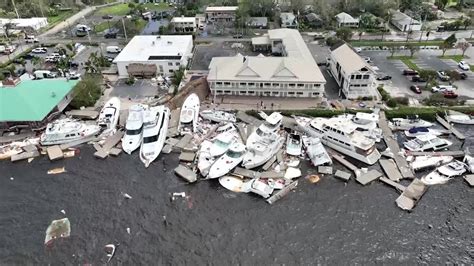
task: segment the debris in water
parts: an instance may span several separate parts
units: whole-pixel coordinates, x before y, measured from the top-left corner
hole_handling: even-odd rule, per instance
[[[71,231],[69,219],[67,218],[57,220],[53,220],[46,230],[45,245],[49,245],[53,242],[52,241],[58,238],[62,238],[69,237]]]
[[[131,231],[129,227],[127,227],[126,230],[129,235],[131,234]]]
[[[300,161],[301,160],[296,159],[295,160],[291,160],[286,164],[290,167],[297,167],[299,165]]]
[[[69,151],[67,151],[63,153],[63,157],[66,158],[70,158],[75,156],[75,151],[73,150]]]
[[[116,245],[112,244],[107,244],[106,246],[105,244],[104,250],[107,254],[108,259],[107,262],[107,263],[110,262],[114,255],[116,250]]]
[[[13,181],[15,179],[13,177],[9,177],[11,178],[9,179]]]
[[[306,178],[309,182],[314,184],[315,183],[319,182],[320,180],[320,179],[319,175],[308,175]]]
[[[31,163],[34,159],[34,157],[30,158],[29,157],[27,161],[29,162],[27,163]]]
[[[173,201],[177,198],[180,197],[184,198],[186,197],[186,193],[184,192],[179,192],[181,193],[175,192],[172,194],[171,201]]]
[[[66,172],[65,167],[61,167],[57,168],[54,168],[50,170],[48,170],[47,174],[58,174]]]
[[[125,193],[121,192],[123,193],[121,193],[124,198],[127,199],[132,199],[132,198],[129,194]]]
[[[62,209],[61,212],[62,213],[65,215],[66,213],[64,209]]]
[[[284,178],[288,179],[292,179],[297,178],[301,176],[301,170],[297,168],[289,167],[286,171]]]

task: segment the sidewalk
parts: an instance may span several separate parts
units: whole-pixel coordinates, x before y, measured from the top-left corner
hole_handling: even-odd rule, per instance
[[[321,98],[290,98],[268,97],[233,96],[217,96],[215,100],[216,104],[216,108],[222,109],[243,110],[301,110],[306,109],[317,108],[321,104],[322,100]],[[205,109],[212,108],[212,96],[211,95],[200,105]]]

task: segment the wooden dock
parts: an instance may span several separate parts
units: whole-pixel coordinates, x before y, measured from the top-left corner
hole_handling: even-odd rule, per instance
[[[251,116],[247,114],[243,111],[238,111],[236,115],[237,119],[241,120],[241,121],[255,126],[259,126],[263,121],[255,117]]]
[[[180,115],[180,108],[172,110],[171,111],[171,117],[169,121],[168,128],[178,127]]]
[[[47,149],[47,153],[50,160],[52,161],[60,159],[64,158],[63,157],[63,153],[59,145],[55,145],[53,146],[49,146]]]
[[[346,182],[350,180],[351,174],[347,172],[339,170],[337,170],[334,176],[337,178],[342,180]]]
[[[183,149],[188,145],[191,140],[192,140],[193,136],[189,134],[185,134],[175,145],[175,147],[180,148],[178,149]]]
[[[418,156],[452,156],[456,158],[463,157],[465,156],[465,152],[463,151],[439,151],[435,152],[431,151],[432,152],[407,152],[407,155]]]
[[[246,128],[245,128],[243,123],[237,123],[237,129],[244,144],[245,142],[246,144],[247,139],[249,134],[247,134]]]
[[[384,139],[387,145],[393,153],[395,161],[398,167],[403,178],[408,178],[413,179],[414,175],[405,158],[400,155],[400,148],[397,142],[394,138],[393,131],[389,128],[387,120],[384,112],[380,112],[379,126],[382,130]]]
[[[177,168],[174,169],[175,174],[181,177],[190,183],[196,182],[197,180],[197,176],[195,172],[185,166],[180,164]]]
[[[391,186],[395,188],[401,192],[403,192],[406,188],[406,187],[385,177],[384,178],[383,176],[379,178],[379,180],[386,184]]]
[[[272,204],[285,196],[292,190],[295,189],[298,183],[298,181],[295,181],[286,186],[275,194],[266,200],[267,203]]]
[[[89,110],[85,109],[83,110],[74,110],[68,111],[67,110],[66,115],[73,117],[73,118],[84,119],[94,120],[98,118],[99,112],[95,110]]]
[[[398,182],[403,178],[397,167],[395,163],[392,159],[380,159],[379,162],[386,175],[387,175],[389,179],[393,181]]]
[[[436,120],[444,127],[452,132],[457,138],[461,140],[465,140],[465,136],[460,132],[453,126],[450,124],[444,119],[438,115],[436,115]]]
[[[106,139],[103,145],[102,145],[99,150],[98,146],[94,146],[97,150],[94,154],[96,157],[104,159],[108,156],[112,148],[114,148],[121,140],[125,132],[122,130],[118,130],[116,133]]]
[[[359,183],[365,186],[366,185],[374,181],[383,175],[378,171],[374,169],[367,172],[368,173],[363,173],[355,179],[359,182]]]
[[[40,154],[38,150],[32,150],[34,151],[29,151],[23,152],[19,154],[12,155],[10,159],[11,159],[12,162],[19,161],[19,160],[23,160],[40,156]]]
[[[415,178],[406,188],[403,192],[396,200],[397,206],[404,210],[412,210],[427,190],[429,188],[420,180]]]
[[[331,150],[330,151],[328,150],[329,155],[334,159],[350,170],[353,171],[356,177],[360,175],[360,169],[353,164],[348,161],[342,156],[336,153],[335,151]]]

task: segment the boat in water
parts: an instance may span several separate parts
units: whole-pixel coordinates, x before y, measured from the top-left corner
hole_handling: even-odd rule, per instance
[[[445,164],[451,162],[454,158],[451,156],[436,156],[426,155],[424,156],[416,156],[416,157],[410,164],[410,166],[413,171],[417,171],[432,167],[436,167],[442,164]]]
[[[147,168],[156,158],[157,158],[161,151],[164,145],[165,140],[167,135],[170,112],[169,108],[164,106],[158,106],[154,107],[150,107],[149,110],[145,111],[143,121],[143,138],[140,149],[140,158]]]
[[[404,128],[423,127],[430,127],[434,125],[433,123],[420,119],[418,115],[413,115],[415,116],[410,116],[406,118],[393,118],[392,121],[391,125],[397,127]]]
[[[103,131],[108,132],[115,132],[115,130],[119,120],[120,110],[121,103],[119,98],[115,97],[112,97],[112,98],[108,100],[102,109],[100,113],[99,112],[98,124],[102,129]]]
[[[199,114],[200,102],[199,97],[195,93],[191,93],[185,100],[182,106],[179,121],[178,128],[178,132],[180,135],[187,134],[191,134],[196,132],[197,128],[198,118]]]
[[[233,113],[217,110],[212,110],[208,109],[210,110],[204,110],[200,112],[200,114],[203,119],[218,123],[224,122],[228,122],[235,123],[236,121],[236,117]]]
[[[116,245],[112,244],[107,244],[106,246],[105,244],[104,251],[106,252],[107,258],[107,263],[109,263],[111,261],[115,254],[116,250]]]
[[[315,137],[311,137],[303,136],[302,138],[305,149],[308,156],[313,166],[326,165],[330,165],[332,164],[332,160],[324,147],[321,142],[319,138]]]
[[[270,197],[274,190],[274,187],[270,184],[269,179],[260,178],[257,178],[253,179],[249,182],[245,182],[242,186],[242,190],[252,192],[263,197],[263,198],[267,198]]]
[[[40,141],[41,145],[54,145],[67,143],[87,138],[98,134],[101,129],[100,126],[96,125],[87,124],[67,118],[65,119],[59,119],[47,124],[45,131],[41,134]]]
[[[208,175],[210,168],[215,161],[216,160],[210,153],[210,149],[212,145],[212,142],[208,140],[204,140],[201,144],[197,155],[198,159],[197,166],[202,176],[205,177]]]
[[[251,133],[247,140],[247,152],[244,157],[242,164],[242,166],[248,169],[254,168],[262,165],[275,155],[282,146],[284,142],[284,138],[279,134],[279,131],[283,117],[279,113],[275,112],[268,116],[262,124]]]
[[[356,127],[356,131],[357,130],[363,133],[366,137],[373,139],[377,142],[380,142],[383,134],[381,129],[379,128],[377,124],[379,120],[379,116],[377,112],[371,113],[356,112],[358,113],[354,114],[346,114],[339,116],[342,118],[346,118],[348,123]]]
[[[470,173],[474,173],[474,156],[467,150],[464,157],[463,161],[466,165]]]
[[[288,155],[296,156],[300,156],[301,155],[302,147],[302,140],[300,135],[295,133],[291,133],[287,135],[287,139],[286,152]]]
[[[443,150],[447,148],[453,144],[451,141],[434,136],[435,135],[425,134],[427,135],[422,135],[418,136],[414,139],[406,142],[404,142],[404,146],[407,150],[421,152],[426,151],[434,151]]]
[[[407,130],[404,131],[404,132],[407,137],[412,137],[410,138],[416,137],[422,135],[430,134],[436,136],[442,135],[443,134],[439,131],[435,129],[431,129],[426,127],[414,127]]]
[[[142,140],[143,126],[143,118],[145,110],[147,110],[147,106],[141,104],[131,105],[125,127],[125,133],[122,139],[122,148],[126,153],[131,154],[135,149],[139,148]]]
[[[459,161],[455,160],[455,161],[449,163],[445,165],[439,167],[434,171],[427,175],[421,178],[421,180],[424,184],[428,185],[443,184],[447,182],[453,178],[456,177],[463,175],[466,171],[465,164]]]
[[[236,130],[232,130],[230,131],[226,131],[219,134],[215,137],[213,138],[211,147],[210,148],[209,152],[212,157],[215,157],[220,156],[226,152],[231,146],[234,142],[235,143],[239,141],[239,136]]]
[[[446,116],[447,121],[450,123],[465,124],[469,125],[473,125],[474,123],[474,116],[468,115],[461,112],[450,110],[449,110]]]
[[[208,176],[209,179],[218,178],[227,174],[239,164],[243,161],[246,148],[242,143],[235,142],[237,143],[232,144],[225,154],[220,157],[214,162],[210,168]]]
[[[251,181],[246,181],[246,182],[242,179],[238,177],[227,175],[219,178],[219,183],[225,188],[233,192],[241,193],[245,193],[249,192],[249,186],[244,185]]]

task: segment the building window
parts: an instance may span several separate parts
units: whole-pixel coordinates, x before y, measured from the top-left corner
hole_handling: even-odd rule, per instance
[[[229,90],[225,90],[224,93],[229,94],[231,94],[231,91]]]
[[[303,95],[305,93],[301,92],[297,92],[297,95]]]
[[[224,82],[224,85],[229,86],[230,86],[230,82]]]
[[[369,85],[365,84],[361,84],[361,87],[367,87]]]
[[[270,86],[270,83],[264,83],[265,86]]]
[[[358,79],[358,80],[362,78],[362,75],[356,75],[356,79]]]
[[[168,62],[168,66],[172,66],[174,64],[172,62]]]
[[[266,95],[270,95],[272,93],[270,91],[266,91],[262,94]]]
[[[319,96],[319,92],[313,92],[312,95],[315,96]]]
[[[180,62],[176,62],[175,64],[176,66],[180,66]]]
[[[274,95],[278,95],[279,93],[280,92],[275,92],[275,91],[271,93]]]
[[[369,75],[363,75],[363,79],[369,79]]]
[[[290,87],[295,87],[295,84],[291,83],[287,85]]]
[[[254,86],[256,84],[254,83],[248,83],[248,86]]]
[[[239,83],[240,86],[246,86],[248,84],[244,83]]]
[[[248,92],[246,91],[240,91],[240,94],[246,94]]]
[[[272,86],[274,87],[278,87],[281,85],[278,83],[273,83]]]
[[[171,69],[170,68],[169,73],[173,73],[175,71]]]
[[[252,95],[255,94],[255,91],[248,91],[247,93]]]
[[[322,85],[320,84],[315,84],[312,86],[316,87],[320,87]]]
[[[355,75],[351,75],[351,79],[355,79]]]
[[[360,85],[359,84],[356,84],[352,85],[352,87],[360,87]]]
[[[217,85],[222,85],[222,82],[216,82]]]
[[[296,93],[294,92],[288,92],[288,95],[294,95]]]
[[[298,87],[304,87],[304,84],[297,84]]]
[[[222,90],[218,90],[216,91],[218,94],[222,93]]]

